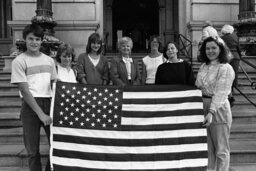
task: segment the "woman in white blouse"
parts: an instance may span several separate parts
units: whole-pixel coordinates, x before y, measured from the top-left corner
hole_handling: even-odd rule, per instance
[[[75,55],[74,50],[71,46],[71,45],[65,43],[60,45],[57,51],[56,58],[57,64],[56,69],[58,74],[58,78],[60,81],[67,82],[76,83],[76,75],[77,71],[72,68],[72,62],[74,61]]]
[[[225,171],[229,171],[230,154],[229,139],[232,120],[232,116],[231,111],[230,104],[228,100],[228,96],[231,92],[231,88],[235,75],[231,65],[228,64],[227,50],[223,42],[218,38],[209,37],[204,40],[200,52],[203,62],[204,62],[200,68],[198,73],[196,82],[196,86],[202,90],[204,106],[205,117],[204,121],[204,125],[207,126],[208,158],[208,170]]]
[[[146,56],[142,59],[142,84],[155,84],[155,79],[156,73],[158,66],[166,61],[166,60],[163,56],[163,54],[158,50],[161,48],[161,44],[159,36],[155,35],[154,35],[152,36],[151,36],[149,41],[150,49],[150,54]]]

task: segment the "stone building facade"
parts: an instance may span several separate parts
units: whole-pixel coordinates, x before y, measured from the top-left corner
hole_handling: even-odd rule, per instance
[[[239,7],[239,0],[52,0],[52,7],[53,17],[57,24],[55,28],[55,36],[61,40],[69,43],[74,47],[77,55],[85,50],[86,42],[89,35],[93,32],[97,31],[105,37],[106,41],[106,48],[111,51],[115,49],[118,36],[124,35],[133,37],[137,30],[137,36],[139,43],[137,48],[142,50],[147,48],[147,40],[150,34],[157,34],[161,36],[163,43],[170,41],[176,40],[177,34],[181,34],[193,41],[193,49],[194,57],[197,50],[197,44],[201,36],[201,32],[202,26],[205,20],[211,20],[218,31],[225,24],[233,24],[238,21]],[[1,13],[5,13],[8,17],[1,17],[1,27],[12,28],[12,33],[8,35],[0,37],[0,52],[6,55],[12,43],[16,40],[22,38],[22,30],[26,24],[31,23],[32,16],[35,16],[36,4],[36,0],[1,0],[1,9]],[[3,10],[7,4],[11,7],[11,11]],[[7,19],[9,22],[2,22]],[[7,2],[4,5],[2,2]]]

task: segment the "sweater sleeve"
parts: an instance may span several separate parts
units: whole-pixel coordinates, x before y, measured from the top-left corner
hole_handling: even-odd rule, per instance
[[[80,54],[78,58],[77,65],[76,69],[77,67],[77,79],[80,83],[80,80],[84,78],[86,79],[85,66],[85,62],[84,57],[85,59],[85,54],[83,53],[84,54]]]

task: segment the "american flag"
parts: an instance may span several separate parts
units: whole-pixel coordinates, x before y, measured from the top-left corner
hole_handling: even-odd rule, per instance
[[[129,86],[125,87],[86,85],[70,83],[57,82],[54,96],[52,102],[51,116],[53,117],[53,123],[51,127],[51,142],[50,155],[52,168],[56,171],[129,171],[205,171],[207,164],[207,152],[206,129],[202,127],[203,115],[202,92],[194,87],[186,86],[169,85],[155,86]]]

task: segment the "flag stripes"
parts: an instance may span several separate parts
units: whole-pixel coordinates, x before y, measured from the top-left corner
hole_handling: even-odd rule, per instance
[[[130,168],[129,170],[133,170],[149,171],[163,169],[170,171],[171,169],[184,168],[191,171],[199,171],[197,167],[204,167],[207,162],[207,158],[187,159],[181,160],[165,161],[151,162],[153,161],[143,162],[139,161],[135,162],[123,162],[107,161],[101,162],[103,161],[94,161],[90,160],[74,159],[70,158],[58,157],[55,156],[51,159],[55,161],[55,164],[65,166],[69,166],[87,168],[83,170],[87,170],[92,169],[98,170],[102,169],[106,171],[109,170],[115,171],[128,170],[124,168]],[[190,167],[190,169],[187,168]],[[204,170],[205,171],[205,167]]]
[[[118,139],[98,138],[82,137],[67,135],[54,135],[53,137],[53,141],[59,142],[63,142],[81,144],[101,145],[112,146],[128,146],[126,145],[135,146],[144,146],[163,145],[170,145],[187,144],[206,143],[206,141],[205,136],[189,137],[190,138],[185,137],[181,138],[176,138],[148,139],[137,139],[131,142],[131,140],[129,139]]]
[[[82,167],[75,167],[63,166],[55,164],[54,163],[54,168],[56,168],[56,170],[67,171],[72,171],[70,170],[75,171],[109,171],[106,169],[94,169]],[[178,168],[170,169],[159,169],[156,171],[196,171],[194,170],[199,171],[204,171],[207,169],[203,166],[201,167],[196,167],[196,169],[194,168],[188,167],[190,168],[179,168],[177,169]],[[135,171],[150,171],[148,170],[143,170],[139,169],[141,170],[132,170]],[[121,169],[120,171],[122,171]]]
[[[207,154],[203,151],[197,151],[182,153],[172,153],[171,155],[166,153],[162,153],[151,155],[153,154],[143,154],[139,155],[135,154],[117,154],[97,153],[86,153],[75,151],[71,151],[73,152],[62,150],[54,149],[53,151],[53,155],[57,157],[70,158],[80,159],[84,160],[101,161],[117,161],[121,162],[136,161],[142,161],[140,162],[147,161],[159,161],[174,160],[179,159],[181,160],[193,158],[195,159],[203,157],[207,158]]]
[[[82,170],[93,171],[129,171],[201,171],[206,169],[207,163],[207,150],[206,129],[202,127],[203,115],[203,107],[201,95],[201,91],[193,87],[183,86],[169,86],[152,86],[124,87],[124,91],[122,95],[122,99],[118,99],[122,107],[122,112],[120,116],[121,125],[115,129],[84,128],[64,126],[55,121],[51,129],[52,138],[51,141],[51,163],[55,171],[78,171]],[[77,86],[71,83],[57,83],[57,89],[56,93],[60,93],[68,99],[72,99],[69,95],[62,91],[61,87],[65,86],[67,91],[70,86],[77,90],[81,85]],[[55,114],[52,113],[54,120],[58,119],[59,113]],[[94,86],[97,91],[102,92],[100,86]],[[84,89],[90,89],[90,85],[84,85]],[[111,94],[103,94],[102,97],[107,97]],[[101,108],[100,101],[96,107]],[[119,89],[110,91],[114,92],[119,92]],[[78,118],[79,121],[85,118]],[[55,98],[55,104],[58,103]],[[106,90],[109,86],[105,86]],[[95,116],[100,118],[100,115]],[[82,104],[84,102],[80,99]],[[55,109],[54,111],[60,111]]]

